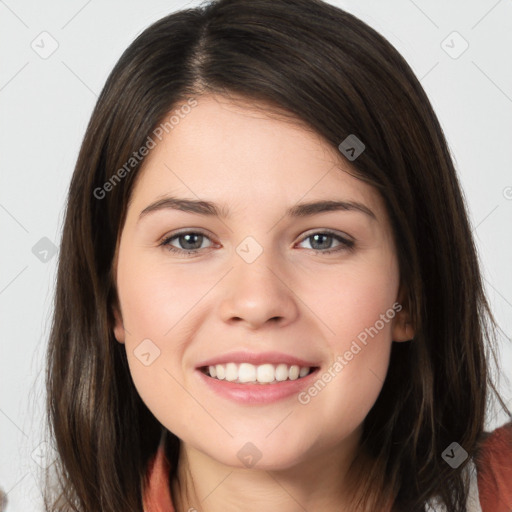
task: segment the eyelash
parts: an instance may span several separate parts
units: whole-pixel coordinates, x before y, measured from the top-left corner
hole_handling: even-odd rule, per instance
[[[355,246],[354,241],[344,238],[337,234],[329,230],[323,230],[314,232],[303,238],[299,243],[301,243],[317,234],[327,235],[332,237],[340,242],[342,244],[338,248],[325,250],[321,250],[309,249],[316,252],[314,254],[327,254],[336,253],[342,251],[353,251]],[[169,245],[171,241],[181,236],[189,234],[201,235],[209,239],[210,239],[206,234],[200,231],[183,231],[164,238],[159,245],[165,247],[170,253],[177,253],[191,258],[203,249],[184,250]]]

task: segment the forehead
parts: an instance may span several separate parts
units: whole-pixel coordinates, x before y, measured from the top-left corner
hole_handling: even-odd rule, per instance
[[[241,99],[235,101],[219,96],[199,96],[196,105],[164,134],[147,156],[137,179],[130,202],[139,206],[166,194],[191,198],[207,198],[218,203],[235,205],[234,209],[261,209],[275,201],[289,206],[301,200],[328,199],[350,199],[371,205],[376,214],[383,214],[383,202],[375,189],[353,176],[353,170],[334,148],[302,122],[289,116],[285,118],[280,112],[269,110],[268,106]]]

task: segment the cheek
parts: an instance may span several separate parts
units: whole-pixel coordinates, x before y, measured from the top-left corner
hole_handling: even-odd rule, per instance
[[[205,292],[205,283],[197,279],[191,279],[190,275],[175,268],[171,269],[164,265],[156,265],[150,261],[145,261],[143,257],[135,259],[128,256],[119,260],[118,271],[118,288],[124,323],[134,339],[153,338],[169,340],[170,336],[166,336],[197,302]]]
[[[329,347],[331,362],[319,375],[313,386],[300,398],[309,413],[321,418],[335,430],[339,424],[350,430],[363,421],[379,395],[388,369],[392,338],[392,324],[397,312],[395,305],[399,282],[398,271],[393,259],[375,258],[373,262],[369,259],[360,264],[345,267],[338,272],[319,277],[308,293],[323,322],[328,328],[326,337]]]
[[[125,346],[130,372],[135,386],[141,398],[159,421],[169,422],[168,418],[160,416],[171,407],[186,405],[188,398],[177,382],[183,380],[182,370],[180,365],[185,347],[179,341],[185,339],[183,330],[186,326],[186,316],[205,292],[205,284],[186,276],[183,272],[170,271],[163,265],[150,264],[140,255],[135,258],[126,253],[119,258],[117,273],[118,290],[124,325],[126,331]]]
[[[309,290],[304,290],[305,296],[309,296],[310,303],[315,305],[315,310],[328,328],[326,337],[333,352],[339,353],[350,349],[351,341],[359,338],[363,342],[366,334],[369,338],[368,329],[376,337],[383,341],[387,339],[391,342],[391,330],[394,311],[390,311],[397,298],[399,279],[397,266],[392,258],[385,258],[381,257],[355,261],[353,265],[348,265],[340,268],[339,272],[331,272],[317,275],[314,283]]]

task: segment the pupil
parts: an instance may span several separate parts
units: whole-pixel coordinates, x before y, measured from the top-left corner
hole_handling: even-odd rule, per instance
[[[316,243],[316,242],[319,237],[323,237],[323,238],[328,240],[329,242],[332,237],[331,235],[318,234],[314,234],[316,235],[313,235],[314,242]],[[325,245],[325,242],[322,247],[318,247],[321,249],[323,248],[327,248],[331,245],[329,244]],[[315,244],[312,244],[313,248],[315,248],[314,245]],[[320,245],[322,245],[321,243]]]
[[[188,234],[180,236],[180,244],[183,240],[186,241],[182,245],[184,249],[188,249],[190,250],[197,249],[201,247],[202,237],[204,235],[196,234]],[[197,240],[195,243],[188,240],[192,237],[199,237],[199,244],[197,244]],[[194,247],[190,247],[186,245],[191,243]]]

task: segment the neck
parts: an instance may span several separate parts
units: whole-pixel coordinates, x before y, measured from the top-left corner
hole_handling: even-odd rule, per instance
[[[176,512],[237,512],[241,510],[252,512],[264,510],[278,510],[282,512],[296,512],[306,510],[352,512],[349,504],[352,497],[350,490],[355,487],[349,480],[348,469],[357,452],[360,432],[356,431],[337,449],[329,448],[312,456],[305,457],[295,464],[284,469],[270,470],[239,468],[222,464],[183,442],[181,448],[177,476],[172,482],[172,494]]]

